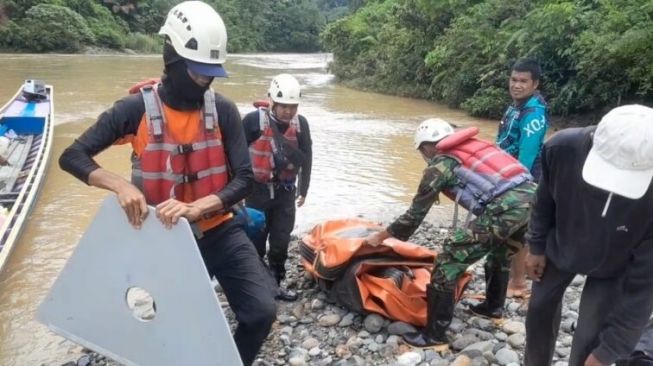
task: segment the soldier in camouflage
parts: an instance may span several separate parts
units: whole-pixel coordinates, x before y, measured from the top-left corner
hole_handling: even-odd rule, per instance
[[[370,235],[364,240],[370,245],[380,245],[386,238],[393,237],[406,241],[416,231],[433,204],[438,204],[440,192],[477,216],[472,220],[468,217],[465,227],[455,229],[443,244],[442,252],[438,254],[427,293],[428,314],[426,327],[420,332],[403,335],[406,342],[417,347],[426,347],[448,343],[445,332],[451,322],[455,300],[456,283],[470,265],[487,256],[485,267],[486,289],[486,300],[470,309],[480,315],[493,318],[502,317],[508,282],[511,256],[521,248],[528,221],[530,208],[536,187],[526,169],[516,160],[490,143],[474,138],[479,129],[466,129],[456,132],[447,122],[437,119],[428,119],[419,126],[415,138],[415,145],[428,163],[417,192],[409,209],[384,230]],[[456,227],[457,217],[455,213],[453,222]]]

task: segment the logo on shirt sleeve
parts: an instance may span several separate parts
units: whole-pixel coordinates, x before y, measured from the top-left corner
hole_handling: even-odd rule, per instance
[[[545,122],[538,119],[534,119],[525,125],[523,129],[526,133],[526,137],[529,137],[543,129],[547,127]]]

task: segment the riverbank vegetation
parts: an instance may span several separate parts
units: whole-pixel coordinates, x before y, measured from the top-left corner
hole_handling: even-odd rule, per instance
[[[0,49],[27,52],[80,52],[89,47],[95,47],[121,50],[125,48],[144,53],[158,52],[161,48],[161,39],[156,34],[163,23],[168,11],[178,0],[0,0]],[[349,13],[348,0],[205,0],[221,13],[229,32],[229,52],[312,52],[320,49],[319,34],[328,23]]]
[[[229,52],[312,52],[322,50],[335,54],[331,70],[341,82],[358,88],[443,102],[455,108],[461,108],[476,116],[498,118],[510,100],[506,88],[511,65],[520,57],[534,57],[541,61],[544,73],[541,87],[554,115],[566,117],[576,115],[594,118],[613,106],[630,102],[653,104],[653,2],[646,0],[533,0],[526,1],[476,0],[205,0],[220,11],[229,31]],[[89,49],[130,49],[137,52],[152,53],[161,51],[161,38],[156,34],[170,8],[181,0],[0,0],[0,49],[23,52],[82,52]]]
[[[328,25],[321,38],[327,50],[334,53],[333,71],[339,80],[353,86],[387,93],[417,97],[444,102],[453,107],[463,109],[476,116],[498,118],[509,101],[507,81],[511,66],[517,58],[528,56],[540,60],[543,70],[542,90],[548,100],[553,114],[563,116],[601,114],[605,109],[629,102],[653,103],[653,3],[649,0],[542,0],[520,1],[488,0],[369,0],[356,12]]]

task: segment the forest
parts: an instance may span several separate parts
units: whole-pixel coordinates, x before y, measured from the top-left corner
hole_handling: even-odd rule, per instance
[[[461,108],[476,116],[498,118],[508,102],[507,84],[512,64],[521,57],[532,57],[540,61],[543,71],[541,88],[550,106],[551,113],[558,116],[582,115],[593,120],[612,106],[635,102],[651,105],[653,98],[653,3],[649,0],[530,0],[520,1],[486,0],[370,0],[355,12],[327,25],[321,36],[324,48],[334,54],[333,72],[340,81],[355,87],[391,94],[410,96],[443,102],[454,108]]]
[[[0,0],[0,48],[6,51],[33,52],[79,52],[91,47],[120,50],[125,49],[143,53],[159,52],[162,42],[157,33],[164,21],[168,11],[181,0]],[[350,10],[348,0],[207,0],[221,15],[228,29],[230,52],[312,52],[320,50],[319,34],[327,24],[347,14]],[[356,2],[352,0],[352,6],[356,6]]]
[[[340,82],[353,87],[382,93],[428,99],[463,109],[475,116],[498,118],[509,101],[507,82],[511,67],[518,58],[531,57],[540,61],[543,71],[540,89],[547,100],[552,114],[558,116],[585,116],[593,120],[611,107],[627,103],[652,104],[653,97],[653,0],[532,0],[516,1],[494,0],[207,0],[221,15],[227,26],[229,37],[228,52],[331,52],[335,57],[330,69]],[[6,52],[83,52],[90,47],[147,53],[160,52],[162,43],[157,33],[169,9],[179,0],[0,0],[0,49]]]

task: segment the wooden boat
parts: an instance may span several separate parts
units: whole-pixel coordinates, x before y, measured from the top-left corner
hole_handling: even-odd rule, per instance
[[[8,258],[14,248],[43,184],[52,146],[54,128],[53,87],[34,80],[27,80],[9,102],[0,108],[0,168],[0,226],[0,272],[4,267]],[[38,87],[38,94],[33,94],[35,85]]]

